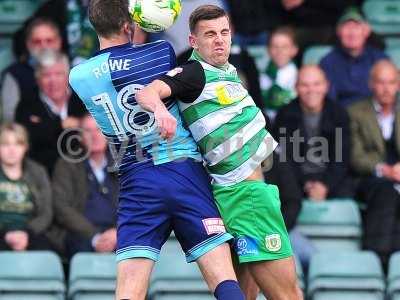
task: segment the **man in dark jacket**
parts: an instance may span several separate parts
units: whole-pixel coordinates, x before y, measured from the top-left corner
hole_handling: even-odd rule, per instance
[[[86,151],[87,157],[79,160],[69,159],[60,159],[56,165],[53,178],[53,190],[55,202],[55,215],[57,223],[66,231],[66,237],[65,244],[68,256],[71,256],[77,252],[82,251],[111,252],[116,248],[116,211],[118,195],[118,183],[115,175],[109,172],[108,167],[112,162],[106,157],[107,144],[106,140],[97,126],[95,121],[89,114],[81,119],[82,143]]]
[[[346,111],[326,98],[329,86],[323,71],[317,66],[305,66],[300,69],[296,89],[299,98],[290,103],[279,111],[276,120],[274,130],[275,138],[280,140],[280,159],[291,161],[297,182],[306,197],[318,201],[336,197],[348,197],[352,195],[352,190],[349,175],[349,158],[350,148],[349,119]]]
[[[1,91],[2,121],[14,121],[16,108],[20,101],[31,101],[37,97],[38,89],[34,74],[34,68],[37,61],[36,59],[38,54],[47,49],[60,50],[62,45],[60,31],[55,23],[49,19],[43,18],[32,19],[26,29],[26,37],[24,43],[28,51],[27,55],[22,58],[4,70],[1,83]]]
[[[364,214],[364,221],[363,248],[375,251],[380,256],[384,266],[387,266],[390,255],[394,252],[400,250],[400,221],[399,216],[400,204],[400,114],[398,102],[399,82],[398,68],[388,60],[382,60],[374,65],[371,70],[369,84],[374,95],[348,107],[351,120],[351,135],[352,141],[351,164],[355,172],[363,178],[360,183],[358,197],[367,205]]]
[[[28,131],[30,138],[30,144],[29,157],[37,161],[46,167],[51,176],[53,168],[61,152],[68,151],[65,147],[68,142],[68,133],[73,128],[78,126],[78,118],[85,113],[85,109],[82,103],[75,94],[71,92],[68,82],[69,66],[68,59],[65,55],[58,52],[50,51],[44,51],[38,58],[38,62],[35,72],[37,81],[39,88],[39,92],[36,98],[29,101],[21,101],[17,107],[16,116],[16,121],[25,126]]]

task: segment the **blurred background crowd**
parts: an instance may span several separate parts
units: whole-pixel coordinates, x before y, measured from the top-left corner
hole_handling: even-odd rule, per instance
[[[310,0],[182,0],[183,11],[175,25],[161,34],[148,34],[138,29],[134,39],[137,44],[164,38],[173,44],[179,62],[185,61],[190,53],[188,42],[188,19],[192,10],[201,4],[215,4],[226,8],[231,17],[233,40],[230,62],[235,65],[245,86],[268,120],[268,128],[280,144],[271,164],[266,163],[265,180],[278,185],[281,193],[282,210],[295,252],[306,272],[311,256],[319,251],[319,246],[299,227],[305,203],[338,203],[338,198],[353,201],[362,220],[360,243],[355,247],[375,251],[386,271],[391,254],[400,250],[400,115],[398,102],[400,55],[400,1],[338,0],[332,1]],[[98,41],[87,17],[88,0],[51,0],[45,1],[23,0],[0,0],[0,108],[0,250],[31,250],[46,249],[57,251],[67,262],[75,253],[83,251],[112,252],[116,244],[115,215],[118,192],[116,175],[108,168],[113,162],[107,149],[106,141],[94,122],[68,84],[68,75],[71,67],[88,58],[98,50]],[[83,148],[87,155],[80,157]],[[80,135],[78,140],[69,137]]]

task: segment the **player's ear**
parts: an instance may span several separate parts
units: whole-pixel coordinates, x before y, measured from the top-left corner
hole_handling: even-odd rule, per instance
[[[122,29],[125,34],[131,35],[132,30],[133,26],[134,25],[128,22],[125,22],[123,25]]]
[[[194,37],[191,33],[189,36],[189,43],[192,48],[196,50],[198,49],[197,42],[195,36]]]

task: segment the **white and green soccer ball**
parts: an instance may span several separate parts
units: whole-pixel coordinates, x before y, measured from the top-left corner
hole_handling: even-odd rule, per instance
[[[163,31],[172,26],[175,21],[178,17],[181,11],[181,0],[130,0],[130,4],[129,11],[132,18],[144,31],[149,32],[159,32]]]

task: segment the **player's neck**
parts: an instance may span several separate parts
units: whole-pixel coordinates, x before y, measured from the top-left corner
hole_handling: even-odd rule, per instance
[[[108,48],[125,44],[131,41],[126,37],[128,36],[117,35],[119,36],[113,36],[109,38],[107,38],[99,37],[100,49],[101,50]]]

